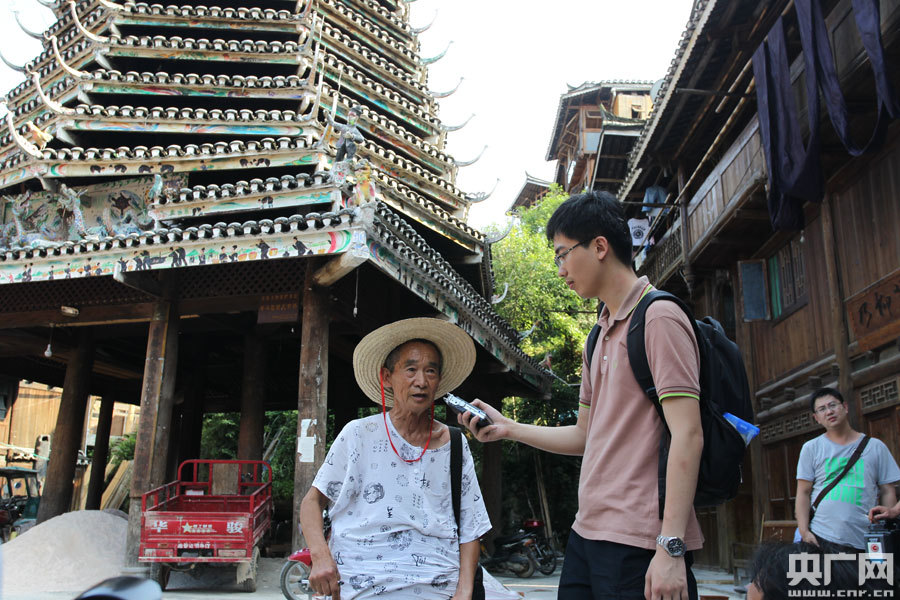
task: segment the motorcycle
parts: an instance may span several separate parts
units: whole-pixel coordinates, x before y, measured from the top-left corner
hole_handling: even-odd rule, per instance
[[[313,591],[309,586],[308,580],[311,569],[311,557],[309,548],[303,548],[291,554],[282,568],[280,578],[281,590],[287,600],[307,600]]]
[[[523,526],[525,532],[531,534],[536,541],[532,547],[537,564],[537,569],[544,575],[552,575],[557,566],[557,554],[547,538],[544,534],[544,522],[537,519],[524,519]]]
[[[490,571],[507,570],[521,578],[528,578],[532,576],[537,566],[537,562],[533,549],[535,542],[534,537],[528,533],[522,531],[511,536],[499,537],[494,540],[495,550],[493,555],[488,555],[485,545],[481,542],[481,556],[479,562],[484,568]]]

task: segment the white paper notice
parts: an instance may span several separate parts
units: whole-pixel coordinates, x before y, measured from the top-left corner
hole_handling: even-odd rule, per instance
[[[310,429],[315,427],[316,421],[312,419],[302,419],[300,428],[301,434],[297,440],[297,450],[299,463],[313,463],[315,450],[315,435],[308,435]]]

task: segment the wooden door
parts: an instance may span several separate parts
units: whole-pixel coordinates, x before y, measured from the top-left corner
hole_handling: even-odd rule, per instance
[[[894,405],[893,407],[866,415],[867,428],[866,433],[884,442],[892,454],[895,460],[900,459],[900,407]]]
[[[702,532],[704,537],[704,542],[701,550],[694,552],[694,560],[696,564],[715,567],[719,567],[719,550],[717,510],[714,508],[697,508],[695,512]]]

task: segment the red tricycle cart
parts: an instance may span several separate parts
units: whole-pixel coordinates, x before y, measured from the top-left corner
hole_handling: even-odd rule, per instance
[[[255,592],[260,542],[272,524],[273,506],[271,483],[272,477],[270,464],[263,461],[233,460],[187,460],[179,467],[177,480],[145,493],[142,497],[142,507],[139,561],[151,563],[151,576],[165,589],[171,570],[189,570],[201,564],[220,566],[236,566],[236,582],[243,591]]]

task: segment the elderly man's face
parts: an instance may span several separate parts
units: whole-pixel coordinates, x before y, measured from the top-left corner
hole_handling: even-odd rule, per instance
[[[436,350],[431,344],[415,341],[404,344],[400,348],[399,357],[392,370],[382,367],[382,374],[385,388],[393,391],[394,406],[404,410],[419,412],[430,408],[435,398],[435,394],[441,378],[439,356]]]

